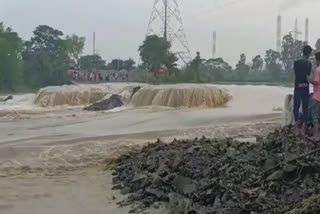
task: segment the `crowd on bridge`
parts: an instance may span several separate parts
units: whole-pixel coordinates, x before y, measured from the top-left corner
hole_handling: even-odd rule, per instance
[[[129,80],[129,76],[127,71],[121,70],[123,71],[100,71],[102,72],[96,71],[90,71],[92,72],[77,70],[73,70],[72,73],[72,80],[80,82],[124,82]]]

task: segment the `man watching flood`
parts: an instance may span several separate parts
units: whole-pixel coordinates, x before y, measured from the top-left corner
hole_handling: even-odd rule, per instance
[[[309,85],[308,76],[310,76],[312,69],[312,63],[308,60],[312,52],[312,48],[309,46],[305,46],[303,49],[303,58],[296,61],[295,60],[294,67],[295,77],[294,100],[294,105],[293,109],[295,122],[295,130],[297,135],[304,135],[306,130],[306,124],[308,116],[309,90]],[[302,126],[300,126],[299,119],[299,110],[302,103],[303,113]]]

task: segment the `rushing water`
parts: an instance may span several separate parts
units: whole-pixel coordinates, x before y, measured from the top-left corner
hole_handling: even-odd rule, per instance
[[[177,108],[198,108],[196,107],[212,108],[224,105],[229,101],[231,97],[226,90],[220,88],[207,85],[170,85],[166,86],[152,86],[144,87],[137,92],[132,98],[131,103],[134,106],[161,106]]]
[[[152,86],[140,84],[103,84],[99,85],[88,85],[72,86],[50,87],[40,90],[38,94],[33,94],[15,95],[13,100],[5,102],[0,102],[0,110],[29,110],[36,109],[36,106],[46,107],[59,106],[80,106],[87,105],[100,99],[106,95],[115,94],[122,94],[128,101],[128,103],[134,87],[143,86],[132,98],[131,103],[134,106],[150,106],[183,107],[201,107],[208,108],[222,105],[228,101],[230,94],[233,98],[227,103],[227,107],[232,108],[232,112],[236,112],[269,113],[276,109],[284,108],[285,96],[292,93],[292,88],[269,86],[250,86],[228,85],[220,85],[216,86],[210,85],[197,85],[187,84],[159,86]]]
[[[6,102],[0,102],[0,111],[3,110],[8,110],[6,111],[15,110],[31,110],[36,108],[36,107],[33,103],[34,100],[36,96],[35,94],[20,94],[18,95],[14,95],[13,99]]]
[[[67,105],[72,106],[88,105],[96,102],[100,100],[106,96],[107,92],[108,91],[101,87],[94,87],[90,85],[86,86],[82,86],[70,85],[71,86],[50,87],[44,88],[40,90],[34,102],[37,105],[43,107],[50,107]]]
[[[264,86],[233,86],[193,85],[184,84],[167,86],[146,86],[146,91],[140,91],[138,106],[147,100],[149,104],[158,105],[158,100],[167,100],[168,95],[157,95],[161,89],[162,93],[167,90],[171,93],[184,89],[215,87],[227,90],[227,94],[232,95],[232,99],[223,106],[218,108],[208,108],[203,105],[197,108],[183,109],[152,107],[134,107],[130,103],[126,106],[109,112],[85,112],[78,108],[71,107],[67,105],[52,107],[56,99],[55,92],[66,94],[58,101],[65,104],[79,96],[78,90],[72,90],[68,87],[52,87],[45,89],[51,91],[45,99],[50,100],[48,107],[40,107],[34,104],[37,94],[14,95],[14,99],[0,105],[0,177],[9,177],[0,179],[0,213],[48,213],[67,212],[71,214],[88,213],[128,213],[128,210],[119,209],[115,204],[114,196],[121,198],[111,190],[111,178],[104,177],[101,172],[97,173],[96,168],[107,159],[113,159],[135,148],[139,148],[149,142],[153,142],[158,138],[167,141],[177,138],[191,138],[205,136],[211,138],[228,137],[253,138],[258,135],[263,135],[277,127],[279,114],[275,114],[277,119],[270,122],[273,117],[274,110],[283,107],[286,95],[292,93],[291,88]],[[108,94],[118,93],[127,98],[131,97],[133,88],[141,84],[104,84],[92,86],[81,86],[85,92],[90,87],[100,88]],[[159,90],[153,98],[143,97],[143,93],[152,93],[147,90],[154,91]],[[207,100],[200,96],[190,98],[197,100]],[[180,95],[169,98],[171,99],[181,99]],[[77,172],[73,171],[80,168],[86,170]],[[169,106],[170,102],[159,102]],[[11,177],[19,174],[18,178]],[[51,175],[49,177],[38,175]],[[27,114],[31,110],[33,114]],[[84,105],[80,102],[75,104]]]

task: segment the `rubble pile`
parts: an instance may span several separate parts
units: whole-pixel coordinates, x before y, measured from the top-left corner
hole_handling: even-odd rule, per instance
[[[104,100],[93,104],[89,106],[84,108],[84,110],[89,111],[99,111],[110,110],[119,107],[123,106],[124,104],[122,100],[122,97],[118,95],[113,95],[109,98]]]
[[[275,213],[300,214],[305,213],[320,213],[320,197],[318,196],[320,188],[320,146],[311,142],[301,142],[295,137],[290,126],[269,134],[265,139],[260,138],[256,144],[235,141],[231,139],[208,139],[204,137],[200,139],[176,141],[169,144],[159,141],[145,147],[139,152],[135,152],[122,156],[115,165],[113,175],[114,189],[120,189],[122,194],[128,195],[127,201],[122,201],[121,205],[139,204],[142,209],[150,207],[159,202],[166,203],[171,213],[184,214],[209,214],[213,213],[230,214],[252,214]]]

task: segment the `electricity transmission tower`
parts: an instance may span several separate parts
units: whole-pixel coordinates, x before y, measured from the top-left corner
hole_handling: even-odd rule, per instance
[[[191,59],[191,54],[189,46],[183,24],[179,8],[178,0],[155,0],[152,11],[147,31],[147,36],[154,35],[165,38],[167,41],[171,42],[173,51],[176,55],[177,54],[184,63],[188,63]]]

